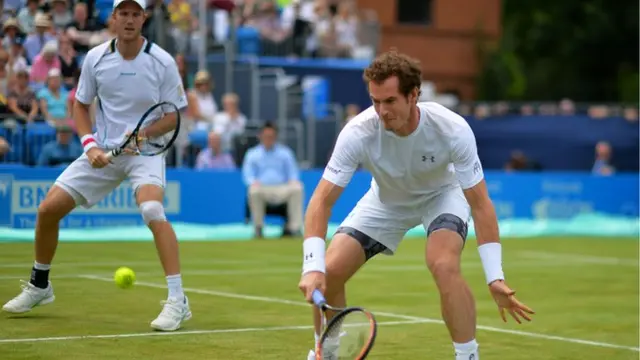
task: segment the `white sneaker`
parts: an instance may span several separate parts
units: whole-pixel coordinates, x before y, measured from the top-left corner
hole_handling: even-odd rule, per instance
[[[455,359],[458,360],[479,360],[479,356],[477,350],[476,352],[469,354],[467,354],[455,353]]]
[[[187,298],[185,295],[184,301],[180,302],[175,299],[170,299],[161,302],[163,309],[157,318],[151,322],[151,327],[157,330],[164,331],[173,331],[178,330],[181,326],[182,322],[191,319],[192,315]]]
[[[338,349],[337,347],[334,349],[325,349],[323,352],[323,359],[321,360],[338,360],[338,355],[337,351]],[[307,360],[316,360],[316,355],[314,350],[310,350],[307,357]]]
[[[22,286],[21,284],[22,291],[20,294],[5,304],[2,309],[7,312],[12,313],[24,313],[29,311],[36,306],[41,305],[45,305],[53,302],[55,299],[51,282],[48,283],[48,287],[44,289],[38,288],[29,282],[21,280]]]

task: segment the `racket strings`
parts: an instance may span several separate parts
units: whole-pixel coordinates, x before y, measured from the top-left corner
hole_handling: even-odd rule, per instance
[[[331,323],[326,330],[326,336],[323,341],[322,348],[323,360],[349,360],[360,359],[359,356],[369,344],[371,336],[371,323],[369,317],[364,313],[360,311],[355,311],[342,316]]]
[[[140,154],[144,154],[148,155],[157,154],[164,151],[171,143],[175,132],[179,130],[177,128],[160,136],[151,138],[141,137],[136,137],[135,145],[136,149],[135,150]],[[175,107],[167,104],[158,106],[153,111],[148,114],[147,119],[142,122],[141,129],[144,129],[154,124],[166,116],[166,114],[177,111]]]

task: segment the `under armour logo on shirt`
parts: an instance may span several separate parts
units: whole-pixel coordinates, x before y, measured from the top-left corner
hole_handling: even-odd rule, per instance
[[[429,159],[433,164],[435,161],[435,157],[433,156],[429,156],[423,155],[422,157],[422,161],[425,162]]]

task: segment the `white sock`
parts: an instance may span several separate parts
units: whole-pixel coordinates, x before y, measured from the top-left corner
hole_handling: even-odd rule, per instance
[[[184,292],[182,286],[182,279],[180,273],[175,275],[171,275],[166,277],[168,288],[168,297],[181,301],[184,300]]]
[[[453,343],[456,354],[456,360],[479,360],[478,353],[478,344],[475,339],[474,339],[466,343]]]
[[[319,335],[314,332],[314,337],[315,343],[314,341],[314,346],[317,346],[318,342],[319,344],[320,338],[321,336]]]
[[[42,271],[50,270],[51,266],[50,264],[41,264],[36,261],[34,261],[34,268],[38,270],[44,270]]]

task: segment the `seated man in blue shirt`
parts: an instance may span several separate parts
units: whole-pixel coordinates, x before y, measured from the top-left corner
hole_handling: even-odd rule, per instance
[[[40,166],[49,166],[68,165],[78,158],[84,152],[80,144],[72,141],[73,132],[72,128],[67,125],[61,125],[57,127],[56,140],[48,143],[43,147],[40,153],[37,165]]]
[[[260,144],[248,150],[244,159],[242,167],[244,182],[249,188],[248,192],[249,202],[252,218],[256,230],[256,237],[261,238],[266,206],[268,204],[287,204],[288,218],[288,233],[292,235],[299,233],[302,227],[303,209],[303,187],[299,179],[298,167],[292,150],[287,146],[277,143],[277,129],[268,122],[263,128],[260,135]]]

